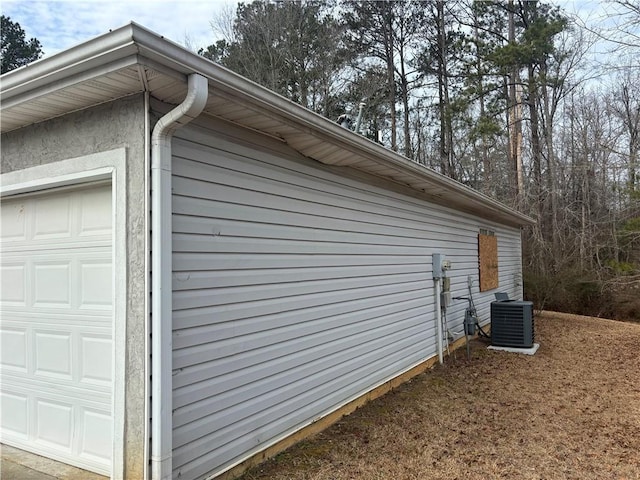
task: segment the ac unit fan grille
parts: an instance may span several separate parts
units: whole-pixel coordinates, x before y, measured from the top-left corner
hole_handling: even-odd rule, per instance
[[[533,346],[534,340],[534,329],[533,306],[532,302],[520,301],[496,301],[491,303],[491,333],[492,345],[497,346],[524,348],[529,348]]]

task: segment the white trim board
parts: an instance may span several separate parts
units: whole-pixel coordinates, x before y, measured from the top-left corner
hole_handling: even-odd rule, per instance
[[[111,478],[120,479],[124,477],[124,450],[126,346],[126,299],[127,295],[126,216],[126,148],[120,148],[7,173],[0,175],[0,197],[6,197],[37,192],[51,189],[85,184],[103,180],[110,180],[112,188],[113,236],[113,311],[113,369],[112,402],[113,442]]]

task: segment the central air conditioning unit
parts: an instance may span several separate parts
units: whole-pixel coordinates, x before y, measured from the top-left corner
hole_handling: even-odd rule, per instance
[[[534,326],[533,303],[529,301],[521,301],[503,300],[491,302],[491,341],[493,346],[524,348],[531,348],[534,344]]]

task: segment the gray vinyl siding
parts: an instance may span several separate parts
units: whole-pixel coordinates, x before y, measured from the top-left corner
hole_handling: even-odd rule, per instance
[[[175,478],[194,479],[224,470],[436,354],[435,320],[431,254],[441,252],[453,262],[452,285],[454,295],[466,295],[467,277],[472,276],[476,306],[486,322],[493,292],[478,294],[477,237],[479,228],[489,228],[498,235],[500,290],[520,298],[520,232],[432,204],[375,181],[304,159],[278,142],[213,122],[181,129],[173,143],[173,465]],[[460,329],[465,303],[455,302],[449,312],[450,330]]]

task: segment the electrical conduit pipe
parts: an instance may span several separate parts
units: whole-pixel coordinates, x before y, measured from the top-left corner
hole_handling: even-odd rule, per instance
[[[171,479],[172,473],[172,297],[172,221],[171,176],[172,160],[171,139],[174,132],[194,119],[204,110],[208,97],[208,81],[204,76],[193,73],[188,78],[188,92],[184,101],[160,119],[154,127],[151,138],[151,270],[152,275],[151,324],[152,339],[151,344],[152,357],[151,366],[152,379],[151,424],[151,474],[153,480]]]
[[[437,277],[434,280],[435,299],[436,317],[437,343],[437,350],[439,362],[441,365],[443,362],[443,347],[442,336],[443,338],[442,329],[441,294],[441,278]]]

